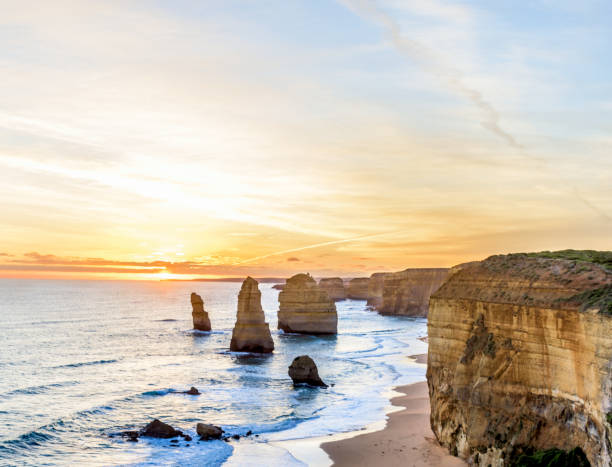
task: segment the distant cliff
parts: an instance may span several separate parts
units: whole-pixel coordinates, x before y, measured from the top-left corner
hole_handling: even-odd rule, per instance
[[[377,308],[381,307],[383,302],[383,294],[384,278],[391,273],[383,272],[375,273],[370,276],[369,280],[367,296],[367,305],[372,307]]]
[[[429,299],[430,295],[437,290],[448,276],[448,269],[444,268],[421,268],[417,269],[408,269],[399,272],[386,274],[383,277],[382,303],[379,302],[378,311],[383,314],[389,314],[411,316],[427,316]]]
[[[578,448],[585,453],[592,465],[602,467],[611,465],[612,401],[612,271],[612,252],[566,252],[497,256],[453,268],[447,282],[431,296],[428,323],[429,345],[427,378],[430,392],[432,428],[439,441],[453,453],[477,465],[510,465],[520,454],[536,454],[554,448],[566,451]]]

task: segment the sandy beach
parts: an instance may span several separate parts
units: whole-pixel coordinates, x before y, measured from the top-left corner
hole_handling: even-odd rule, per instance
[[[390,414],[386,426],[383,430],[365,434],[334,442],[324,443],[320,446],[331,458],[334,466],[419,466],[438,466],[451,467],[468,465],[460,459],[449,455],[447,451],[438,444],[429,424],[429,401],[428,390],[426,381],[396,388],[396,391],[405,394],[391,399],[392,405],[405,407],[404,409]],[[423,361],[423,355],[411,357]]]

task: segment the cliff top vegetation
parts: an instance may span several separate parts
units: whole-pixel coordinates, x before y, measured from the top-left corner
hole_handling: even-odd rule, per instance
[[[612,270],[612,251],[581,250],[565,249],[567,250],[551,251],[547,251],[528,253],[523,253],[527,256],[532,257],[554,259],[561,259],[587,262],[601,265],[607,269]]]

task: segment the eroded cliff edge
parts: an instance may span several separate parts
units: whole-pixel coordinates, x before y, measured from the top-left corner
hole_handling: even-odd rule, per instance
[[[580,447],[594,466],[611,466],[612,398],[612,274],[610,265],[556,258],[554,254],[534,255],[517,254],[491,257],[481,262],[470,263],[453,268],[449,278],[430,299],[428,328],[429,346],[427,378],[430,392],[432,429],[440,442],[454,454],[478,465],[508,466],[522,452],[558,448],[566,451]]]

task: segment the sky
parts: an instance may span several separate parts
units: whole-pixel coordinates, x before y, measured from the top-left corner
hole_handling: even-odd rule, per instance
[[[612,249],[612,30],[612,3],[605,1],[528,0],[524,1],[368,0],[220,0],[216,1],[58,0],[52,2],[0,0],[0,277],[163,279],[231,276],[284,277],[300,272],[353,277],[413,267],[446,267],[500,253],[564,249]]]

